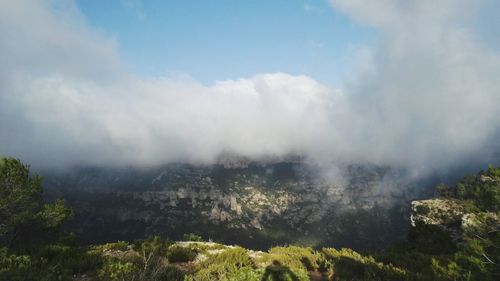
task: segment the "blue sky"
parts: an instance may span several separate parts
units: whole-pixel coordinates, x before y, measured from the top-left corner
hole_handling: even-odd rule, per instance
[[[234,1],[230,0],[212,1],[161,1],[157,0],[147,1],[119,0],[103,1],[78,0],[77,4],[91,26],[116,39],[121,55],[134,72],[148,76],[186,74],[206,84],[210,84],[214,81],[247,77],[260,73],[284,72],[296,75],[305,74],[325,84],[336,85],[349,70],[355,48],[368,44],[374,37],[373,30],[356,24],[332,8],[327,1],[279,0]]]

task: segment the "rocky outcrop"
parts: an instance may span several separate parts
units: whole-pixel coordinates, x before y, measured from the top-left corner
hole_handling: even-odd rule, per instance
[[[466,212],[462,202],[451,199],[430,199],[428,200],[413,201],[411,204],[411,211],[412,211],[410,220],[413,227],[415,227],[417,223],[445,226],[452,225],[460,225]]]
[[[419,224],[436,226],[448,234],[451,239],[456,245],[463,241],[463,236],[464,232],[471,229],[487,220],[494,221],[498,225],[500,225],[500,217],[498,214],[490,212],[473,212],[466,207],[464,201],[448,198],[438,198],[426,200],[414,201],[411,204],[411,219],[410,217],[411,226],[415,228],[419,226]]]
[[[431,199],[427,200],[413,201],[411,204],[411,215],[410,220],[412,228],[419,227],[419,225],[429,225],[436,226],[442,230],[449,236],[454,243],[460,243],[462,238],[463,228],[464,224],[469,216],[465,211],[464,207],[460,201],[452,199]]]

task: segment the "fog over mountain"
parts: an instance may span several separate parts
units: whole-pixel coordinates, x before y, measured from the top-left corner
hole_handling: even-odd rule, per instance
[[[486,43],[477,31],[478,18],[488,16],[482,12],[488,1],[372,1],[335,0],[330,3],[360,23],[375,28],[378,37],[373,45],[360,47],[353,71],[345,83],[336,87],[325,85],[308,76],[283,73],[264,73],[234,80],[220,81],[206,85],[187,75],[150,77],[136,74],[128,68],[114,39],[89,25],[76,5],[69,1],[0,1],[0,155],[17,157],[37,168],[57,168],[75,165],[130,165],[147,166],[172,162],[213,163],[223,154],[233,154],[256,160],[268,157],[285,158],[290,155],[298,155],[328,170],[352,163],[362,163],[407,168],[417,174],[454,168],[460,163],[473,164],[498,163],[500,124],[500,53]]]

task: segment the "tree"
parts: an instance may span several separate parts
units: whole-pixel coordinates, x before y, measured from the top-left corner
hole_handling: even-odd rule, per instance
[[[56,238],[60,231],[62,224],[72,216],[72,211],[68,208],[63,200],[59,199],[50,204],[44,204],[42,196],[41,178],[37,175],[30,175],[29,166],[21,163],[19,159],[5,158],[0,160],[0,247],[7,247],[13,249],[27,249],[43,241]]]

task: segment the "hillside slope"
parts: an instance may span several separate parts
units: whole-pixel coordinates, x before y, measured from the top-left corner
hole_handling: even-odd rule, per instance
[[[131,242],[119,242],[89,245],[79,245],[74,234],[65,232],[60,228],[62,223],[71,217],[71,212],[60,199],[51,204],[40,201],[42,191],[39,178],[29,174],[28,168],[15,159],[5,159],[0,165],[0,218],[0,280],[19,281],[61,280],[90,281],[163,281],[168,280],[199,281],[288,280],[292,281],[319,280],[479,280],[491,281],[500,279],[500,168],[491,168],[474,176],[468,176],[453,187],[439,186],[440,198],[415,201],[411,203],[410,231],[406,241],[394,244],[381,251],[369,253],[360,253],[348,248],[338,249],[330,247],[317,248],[290,245],[273,247],[266,251],[257,251],[211,242],[203,242],[201,237],[193,234],[185,235],[183,241],[176,242],[156,236]]]

